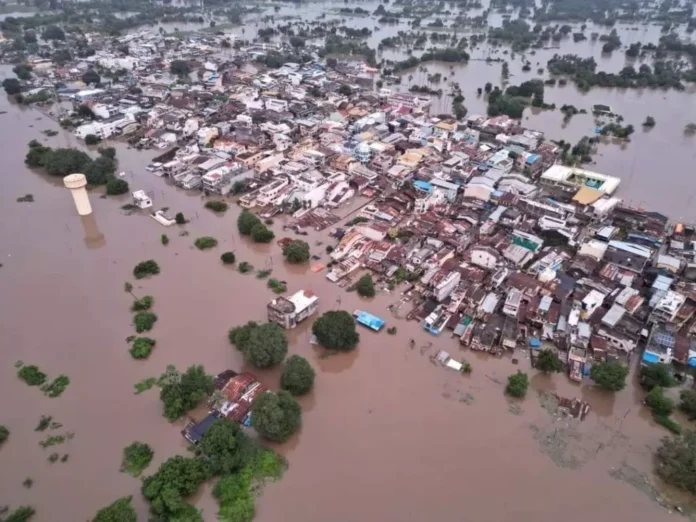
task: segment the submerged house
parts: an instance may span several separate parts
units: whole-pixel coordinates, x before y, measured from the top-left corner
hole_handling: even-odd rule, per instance
[[[288,297],[282,296],[274,299],[267,305],[268,321],[276,323],[286,329],[295,327],[304,320],[317,312],[319,303],[319,299],[311,290],[301,290]]]

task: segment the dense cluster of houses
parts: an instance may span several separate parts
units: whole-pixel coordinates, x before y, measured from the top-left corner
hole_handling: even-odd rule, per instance
[[[461,121],[445,115],[432,116],[429,98],[375,86],[375,71],[354,62],[328,65],[316,55],[306,64],[287,63],[276,69],[256,68],[254,59],[282,50],[275,44],[259,44],[220,51],[220,36],[213,35],[174,39],[149,32],[122,38],[120,43],[130,47],[127,58],[107,49],[68,67],[46,68],[46,75],[66,82],[60,94],[90,107],[95,119],[76,127],[78,137],[93,134],[104,138],[124,133],[135,146],[166,149],[147,170],[170,178],[182,188],[226,196],[237,193],[240,205],[266,217],[283,211],[292,215],[292,228],[322,230],[340,222],[332,210],[357,197],[365,203],[348,225],[332,230],[336,240],[324,277],[341,285],[368,269],[390,290],[403,281],[420,297],[409,317],[420,321],[433,336],[448,330],[470,349],[499,353],[522,346],[556,346],[572,378],[581,380],[595,361],[616,360],[626,363],[644,346],[642,361],[696,365],[696,350],[691,337],[696,307],[696,231],[681,225],[670,227],[666,216],[625,207],[615,195],[620,179],[560,163],[560,147],[507,116],[471,116]],[[90,67],[126,69],[127,74],[107,87],[86,90],[72,87],[65,75],[78,74]],[[285,326],[294,326],[293,309],[314,306],[311,296],[300,293],[269,304],[269,315]],[[185,82],[168,72],[171,61],[185,59],[192,72]]]

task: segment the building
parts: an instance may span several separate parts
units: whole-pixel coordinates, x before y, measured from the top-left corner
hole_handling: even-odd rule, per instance
[[[548,186],[559,186],[573,190],[577,190],[585,187],[596,190],[601,194],[611,195],[615,192],[619,185],[621,180],[619,178],[598,173],[578,168],[569,167],[559,164],[554,164],[541,175],[540,180],[540,184]]]
[[[301,290],[286,298],[284,295],[273,300],[267,305],[268,321],[277,323],[284,328],[294,328],[299,323],[317,312],[319,301],[318,297],[308,290]]]
[[[635,272],[642,272],[645,266],[652,256],[652,251],[647,247],[622,241],[616,241],[612,240],[609,243],[603,259],[619,266]]]

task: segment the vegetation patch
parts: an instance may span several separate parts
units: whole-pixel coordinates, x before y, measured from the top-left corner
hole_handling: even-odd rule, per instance
[[[282,389],[287,391],[296,396],[307,394],[312,389],[315,377],[315,371],[306,359],[298,355],[291,355],[286,362],[281,376],[280,385]]]
[[[134,301],[131,307],[131,311],[133,312],[148,311],[152,306],[154,301],[153,297],[148,295]]]
[[[30,386],[39,386],[44,384],[47,378],[46,374],[40,371],[38,367],[34,365],[25,365],[27,366],[22,366],[18,372],[18,377],[24,381]]]
[[[125,472],[135,477],[140,476],[144,470],[148,467],[153,457],[154,453],[150,446],[148,444],[140,442],[135,442],[123,449],[123,458],[120,472]]]
[[[10,433],[8,428],[4,425],[0,425],[0,447],[8,438]]]
[[[524,373],[518,370],[517,373],[508,377],[508,382],[505,389],[505,393],[511,397],[522,398],[526,395],[529,385],[529,379],[526,373]]]
[[[310,258],[310,250],[307,242],[299,240],[292,240],[283,250],[283,255],[285,256],[285,260],[289,263],[296,264],[300,264],[308,262]]]
[[[226,252],[221,255],[221,260],[223,264],[234,264],[236,260],[236,257],[234,252]]]
[[[111,504],[99,510],[94,518],[91,522],[137,522],[137,514],[131,504],[131,496],[118,499]]]
[[[264,270],[260,270],[256,275],[257,279],[264,279],[269,276],[272,272],[272,270],[270,269],[266,269]]]
[[[149,260],[138,263],[133,270],[133,274],[136,279],[141,279],[152,275],[156,275],[160,273],[160,269],[158,264],[153,260]]]
[[[181,374],[170,364],[159,380],[160,388],[160,398],[164,407],[164,416],[171,421],[175,420],[196,407],[200,401],[212,393],[213,389],[213,377],[206,374],[203,366],[190,366],[185,373]]]
[[[364,274],[358,281],[355,286],[357,292],[360,296],[367,297],[375,297],[375,290],[373,280],[371,274]]]
[[[222,213],[226,212],[228,209],[228,205],[226,202],[217,200],[213,200],[205,202],[205,208],[211,210],[215,212]]]
[[[245,261],[241,262],[238,266],[238,271],[243,274],[253,272],[254,268],[251,264]]]
[[[349,351],[355,348],[358,343],[360,338],[359,334],[356,330],[355,322],[351,314],[346,311],[327,311],[312,325],[312,332],[316,337],[320,345],[330,350],[334,350]]]
[[[26,522],[30,520],[36,513],[33,507],[27,506],[22,506],[11,512],[7,517],[2,519],[5,522]]]
[[[281,390],[277,394],[267,391],[258,396],[252,405],[252,425],[263,438],[280,443],[287,441],[301,426],[301,407],[288,391]]]
[[[273,278],[269,279],[267,284],[269,288],[271,288],[276,294],[280,294],[285,292],[287,289],[286,285],[277,280]]]
[[[49,383],[45,384],[41,389],[48,397],[55,398],[60,396],[64,391],[70,383],[70,379],[65,375],[60,375]]]
[[[158,378],[153,377],[149,377],[144,379],[138,383],[134,385],[135,390],[135,394],[139,394],[150,389],[155,386],[158,382]]]
[[[622,390],[625,386],[628,373],[628,368],[616,362],[601,362],[593,365],[590,372],[590,376],[595,383],[601,388],[606,390],[615,392]]]
[[[218,242],[215,238],[208,236],[204,236],[196,239],[194,243],[195,247],[200,250],[204,250],[213,248],[217,246]]]
[[[280,364],[287,354],[288,346],[284,331],[278,324],[272,323],[259,324],[251,321],[244,325],[231,329],[228,336],[231,343],[241,351],[246,361],[257,368],[268,368]]]
[[[31,194],[27,194],[25,195],[17,198],[16,201],[19,202],[25,202],[32,203],[35,201],[33,195]]]
[[[134,325],[137,333],[142,333],[151,330],[158,318],[157,315],[151,312],[138,312],[134,317]]]
[[[136,359],[144,359],[148,358],[155,346],[156,341],[150,338],[146,337],[140,337],[135,339],[133,345],[129,351],[132,357]]]

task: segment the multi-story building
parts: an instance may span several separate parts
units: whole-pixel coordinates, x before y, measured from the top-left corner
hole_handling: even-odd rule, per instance
[[[317,312],[319,301],[318,297],[308,290],[301,290],[286,298],[284,295],[273,300],[267,305],[268,321],[276,323],[280,325],[284,328],[294,328],[299,323]]]

